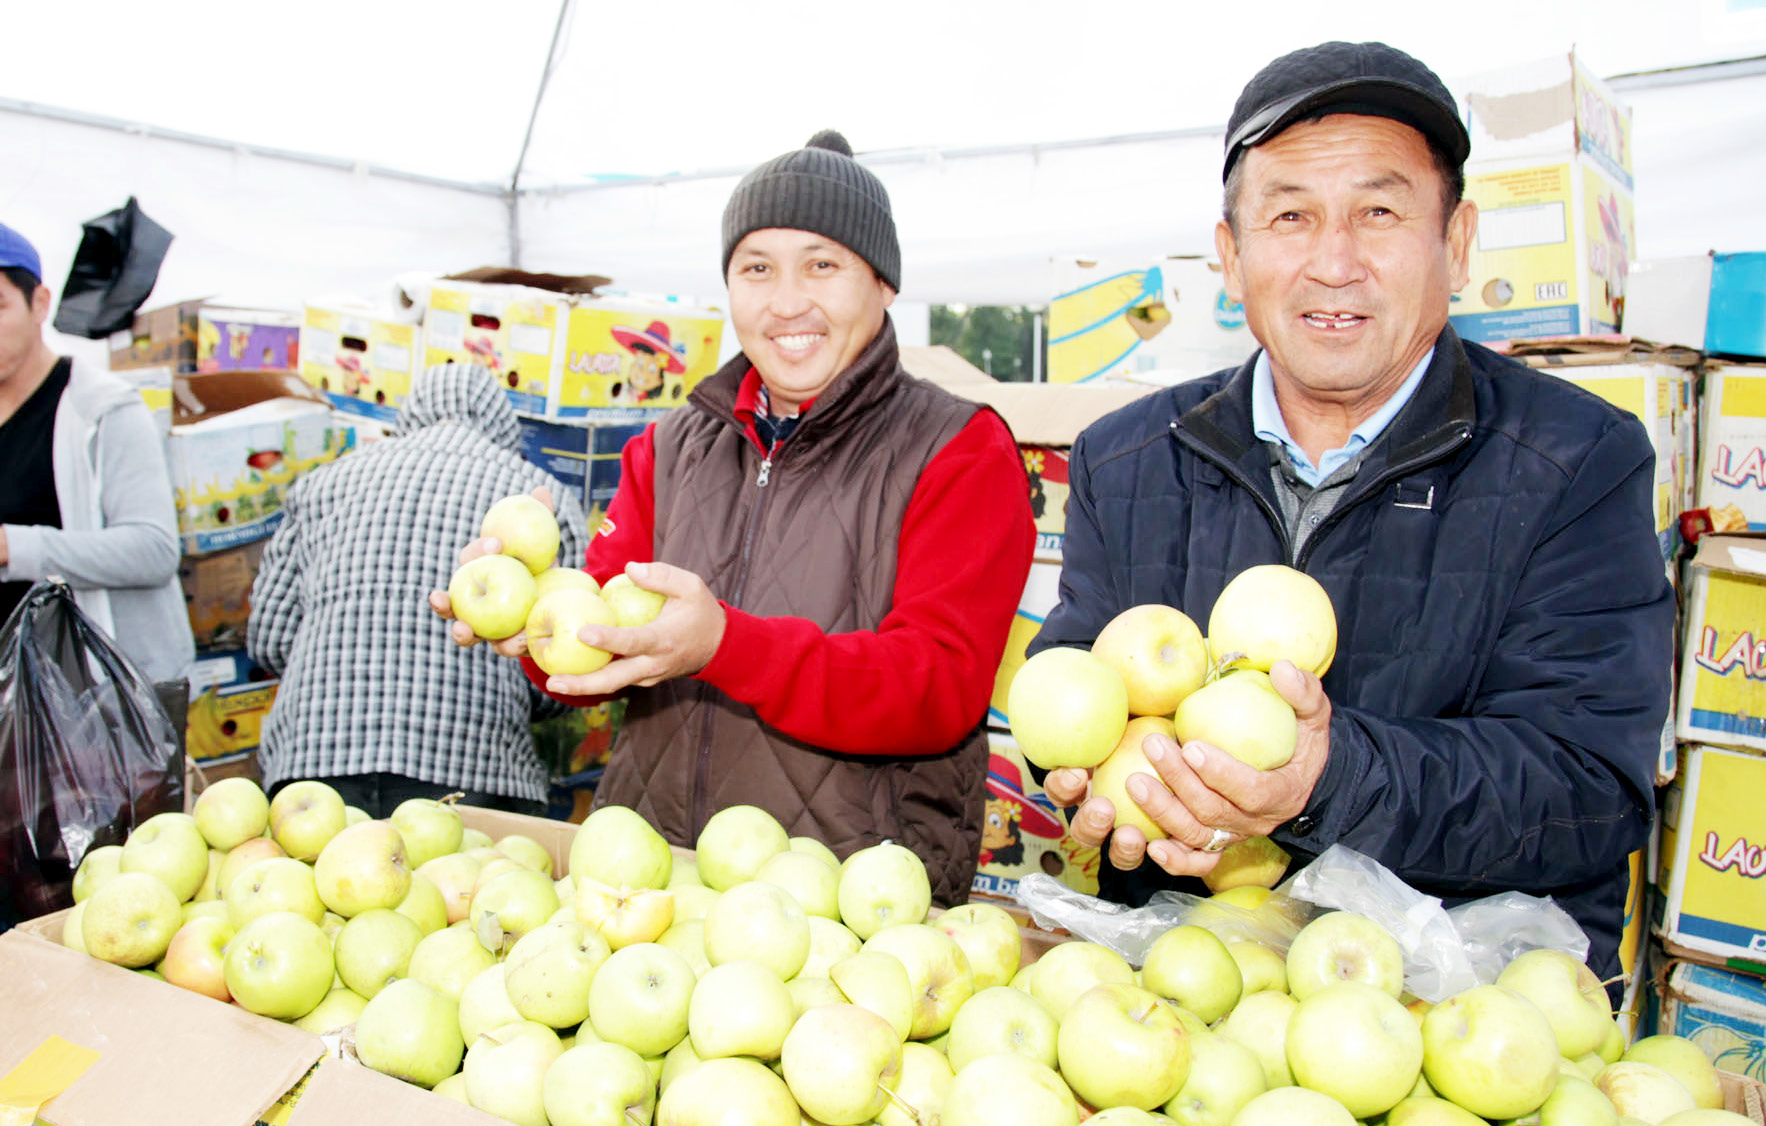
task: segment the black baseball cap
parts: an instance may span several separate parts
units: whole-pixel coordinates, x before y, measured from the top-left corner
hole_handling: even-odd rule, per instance
[[[1294,123],[1334,112],[1391,118],[1417,129],[1434,149],[1446,155],[1456,167],[1463,164],[1470,152],[1470,139],[1454,98],[1436,74],[1415,58],[1382,42],[1352,43],[1333,41],[1292,52],[1269,63],[1250,80],[1236,102],[1227,127],[1223,181],[1242,152],[1272,138]]]

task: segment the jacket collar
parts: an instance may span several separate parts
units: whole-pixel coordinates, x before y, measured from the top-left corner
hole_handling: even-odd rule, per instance
[[[803,409],[803,417],[792,439],[801,443],[807,435],[823,433],[888,398],[906,376],[901,367],[893,320],[887,314],[878,334],[845,371],[839,373],[824,392]],[[752,436],[752,418],[757,405],[758,374],[745,354],[738,354],[711,376],[702,381],[689,396],[688,403]]]

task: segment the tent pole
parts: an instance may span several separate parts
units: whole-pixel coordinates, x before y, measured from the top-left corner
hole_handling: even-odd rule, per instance
[[[549,47],[546,63],[540,78],[521,147],[510,179],[506,197],[508,212],[508,229],[510,265],[519,268],[522,264],[522,246],[520,230],[521,176],[549,81],[557,63],[560,46],[574,0],[560,0],[559,12]]]

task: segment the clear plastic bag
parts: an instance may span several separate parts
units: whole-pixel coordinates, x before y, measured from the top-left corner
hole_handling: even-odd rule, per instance
[[[71,876],[89,848],[122,842],[133,827],[154,814],[183,808],[183,768],[180,739],[149,681],[98,626],[79,610],[67,585],[50,580],[33,586],[0,631],[0,928],[71,905]]]
[[[1285,954],[1297,930],[1317,914],[1336,909],[1368,916],[1394,935],[1405,955],[1405,990],[1419,998],[1436,1003],[1475,985],[1491,983],[1509,960],[1526,949],[1552,948],[1585,960],[1589,941],[1573,918],[1551,900],[1510,891],[1445,909],[1440,900],[1411,888],[1376,860],[1336,844],[1274,890],[1266,904],[1251,912],[1185,893],[1160,891],[1143,907],[1129,908],[1076,892],[1043,873],[1030,874],[1019,882],[1018,897],[1040,927],[1062,927],[1078,937],[1109,947],[1138,966],[1151,943],[1169,927],[1189,923],[1205,926],[1226,940],[1244,939],[1259,942]]]

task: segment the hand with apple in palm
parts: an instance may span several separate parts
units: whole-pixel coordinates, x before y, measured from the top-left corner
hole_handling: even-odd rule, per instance
[[[1181,747],[1171,738],[1156,733],[1146,737],[1142,749],[1164,785],[1147,785],[1151,780],[1139,775],[1129,781],[1129,794],[1168,836],[1151,842],[1140,828],[1126,824],[1112,831],[1116,813],[1109,798],[1090,795],[1092,771],[1078,768],[1053,769],[1044,780],[1044,792],[1059,806],[1079,806],[1070,819],[1070,834],[1081,847],[1101,847],[1109,837],[1108,859],[1118,869],[1133,870],[1147,857],[1171,875],[1201,876],[1215,868],[1221,853],[1205,850],[1218,828],[1237,840],[1267,834],[1303,812],[1328,760],[1331,705],[1317,676],[1281,659],[1269,671],[1276,692],[1295,710],[1298,735],[1293,756],[1285,765],[1267,771],[1255,769],[1217,747],[1196,739]]]

